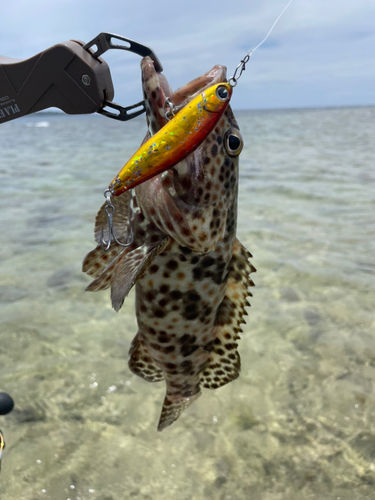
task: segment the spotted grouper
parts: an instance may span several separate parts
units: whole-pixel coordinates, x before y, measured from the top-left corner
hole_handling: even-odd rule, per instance
[[[244,144],[237,123],[229,106],[218,124],[196,150],[175,166],[112,200],[115,210],[113,217],[114,232],[118,240],[125,241],[132,233],[133,241],[126,249],[115,242],[106,253],[99,244],[103,226],[105,239],[108,235],[106,215],[103,204],[96,217],[95,236],[98,246],[85,257],[82,270],[96,279],[86,289],[96,291],[110,288],[113,308],[118,312],[131,288],[135,285],[138,332],[132,342],[129,354],[129,367],[132,372],[150,382],[166,381],[166,393],[157,430],[162,430],[177,420],[183,410],[200,396],[201,388],[216,389],[237,378],[240,371],[240,358],[237,347],[250,287],[255,285],[249,276],[255,269],[249,261],[251,255],[236,237],[238,185],[238,157]],[[188,102],[204,89],[214,84],[226,81],[226,67],[216,65],[208,72],[173,93],[164,75],[157,72],[151,59],[146,56],[142,61],[142,82],[149,130],[145,141],[166,124],[164,105],[167,96],[175,107]]]

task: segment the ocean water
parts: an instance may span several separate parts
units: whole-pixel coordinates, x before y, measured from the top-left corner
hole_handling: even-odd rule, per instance
[[[239,348],[243,366],[240,379],[220,389],[205,392],[173,425],[159,434],[156,429],[165,389],[163,383],[150,384],[132,374],[127,367],[127,353],[136,329],[133,292],[118,315],[112,310],[108,292],[84,293],[90,279],[80,271],[84,255],[94,247],[93,222],[107,185],[140,143],[145,131],[144,116],[125,125],[97,116],[36,115],[0,125],[0,389],[14,396],[15,410],[0,420],[6,443],[0,478],[0,497],[9,500],[160,500],[354,500],[375,498],[375,170],[375,107],[357,108],[236,112],[246,145],[240,158],[238,237],[254,256],[256,286]]]

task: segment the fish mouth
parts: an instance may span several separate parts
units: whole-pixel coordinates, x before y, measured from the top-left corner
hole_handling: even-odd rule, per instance
[[[216,65],[210,70],[201,76],[191,81],[173,92],[164,74],[157,71],[151,58],[147,55],[141,62],[143,95],[145,100],[146,115],[150,133],[152,136],[167,123],[164,106],[167,98],[172,105],[181,107],[188,103],[204,90],[215,84],[227,81],[226,76],[226,67],[221,65]]]

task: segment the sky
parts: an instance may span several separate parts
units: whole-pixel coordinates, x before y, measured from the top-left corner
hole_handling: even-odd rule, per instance
[[[242,58],[263,39],[288,0],[151,0],[103,0],[14,0],[2,3],[0,22],[0,54],[7,57],[28,58],[55,44],[71,39],[77,39],[87,42],[103,31],[115,33],[151,46],[164,66],[164,73],[174,90],[218,64],[227,65],[229,78]],[[267,41],[254,53],[234,91],[231,104],[234,109],[261,109],[371,105],[375,104],[375,0],[294,0],[278,23]],[[109,51],[103,57],[110,65],[115,88],[115,101],[123,105],[129,105],[142,100],[140,80],[139,56],[123,51]]]

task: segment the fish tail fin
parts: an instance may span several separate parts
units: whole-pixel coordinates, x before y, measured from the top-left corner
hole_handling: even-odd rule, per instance
[[[162,431],[162,430],[170,425],[178,419],[182,412],[196,400],[201,394],[200,388],[199,392],[189,397],[185,397],[173,395],[167,393],[165,397],[159,422],[158,427],[158,431]]]

